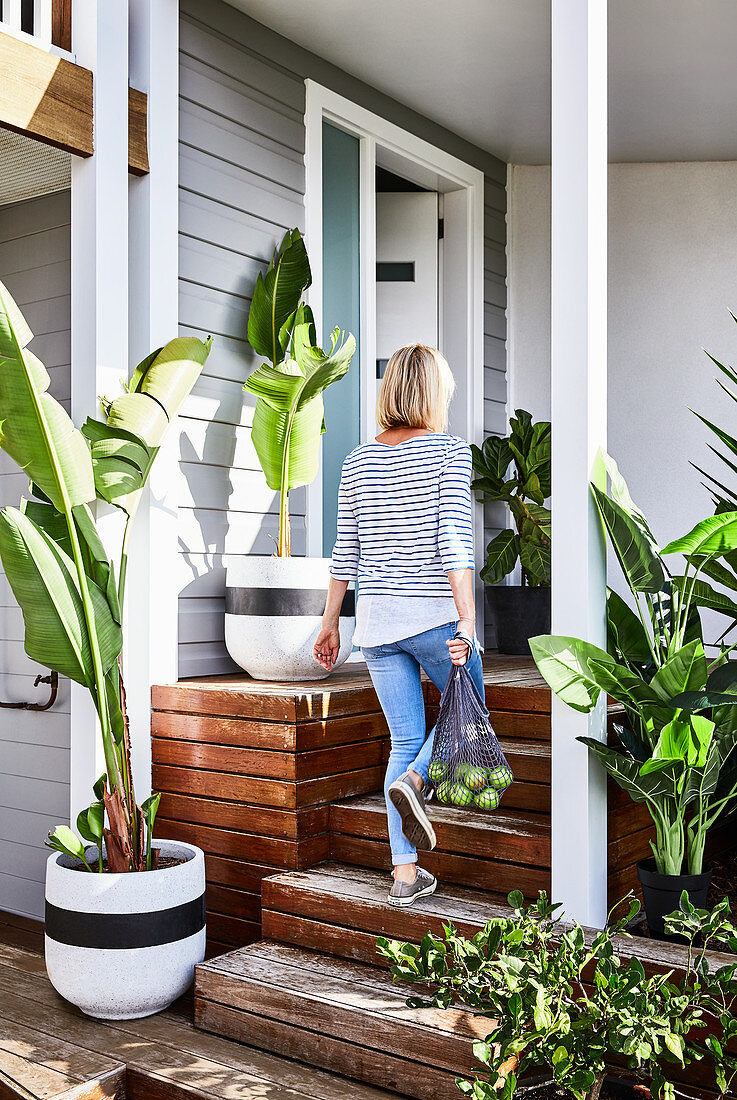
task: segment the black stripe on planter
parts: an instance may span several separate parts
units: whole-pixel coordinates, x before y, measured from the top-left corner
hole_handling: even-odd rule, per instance
[[[325,608],[326,589],[263,588],[226,587],[225,598],[225,614],[244,616],[307,616],[322,617]],[[340,615],[350,617],[355,615],[355,594],[353,590],[346,590],[341,608]]]
[[[67,945],[106,950],[120,950],[158,946],[177,941],[195,934],[205,927],[205,893],[201,897],[175,907],[150,912],[97,914],[60,908],[47,901],[45,907],[45,932],[51,939]]]

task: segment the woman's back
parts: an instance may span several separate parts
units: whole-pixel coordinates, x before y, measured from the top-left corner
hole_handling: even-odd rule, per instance
[[[339,498],[338,535],[333,556],[333,575],[346,580],[358,576],[360,596],[448,597],[452,595],[446,572],[451,569],[474,568],[470,488],[471,464],[470,449],[463,440],[441,433],[426,433],[392,445],[376,442],[360,445],[347,456],[343,468]]]

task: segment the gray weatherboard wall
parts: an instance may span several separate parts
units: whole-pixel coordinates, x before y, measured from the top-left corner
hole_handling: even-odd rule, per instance
[[[277,526],[277,498],[266,486],[249,437],[253,399],[241,391],[244,378],[257,364],[244,338],[252,286],[286,227],[304,226],[305,79],[309,77],[485,171],[485,431],[504,432],[506,397],[506,190],[506,165],[218,0],[181,0],[180,41],[180,327],[182,334],[213,335],[216,340],[204,374],[184,410],[179,448],[184,487],[178,504],[181,569],[179,675],[210,675],[233,668],[223,645],[225,558],[238,554],[271,554]],[[294,553],[305,553],[305,490],[291,493]],[[487,518],[487,539],[497,529],[491,512]]]
[[[69,820],[70,709],[68,681],[62,680],[55,708],[43,713],[0,709],[0,909],[39,918],[43,916],[44,876],[48,850],[43,847],[48,830]],[[0,207],[0,275],[24,313],[35,335],[30,347],[48,368],[52,393],[69,411],[70,383],[70,195],[68,190]],[[22,616],[0,567],[0,699],[44,701],[48,687],[33,688],[34,677],[49,671],[31,662],[24,653]],[[0,506],[17,505],[21,497],[28,494],[28,480],[4,452],[0,452]]]

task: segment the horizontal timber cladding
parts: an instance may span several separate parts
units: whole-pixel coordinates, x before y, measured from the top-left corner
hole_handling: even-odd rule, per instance
[[[163,793],[156,828],[161,836],[197,843],[206,853],[208,932],[211,951],[251,942],[260,936],[261,881],[280,871],[311,867],[329,858],[329,803],[380,790],[388,751],[388,731],[375,694],[366,674],[339,671],[330,680],[299,684],[268,684],[231,676],[189,681],[153,689],[152,740],[153,786]]]
[[[484,354],[485,374],[484,431],[504,432],[506,393],[506,166],[495,158],[282,37],[220,0],[181,0],[180,55],[179,321],[182,334],[216,338],[204,372],[187,402],[180,424],[179,455],[183,476],[179,507],[180,566],[179,675],[210,675],[234,670],[224,644],[225,563],[236,554],[272,554],[278,526],[278,499],[266,487],[250,437],[254,398],[242,392],[242,384],[257,362],[244,337],[253,284],[287,227],[304,227],[305,77],[315,80],[485,172]],[[293,554],[306,553],[306,494],[301,488],[290,495]],[[488,542],[504,522],[498,510],[488,506],[485,537]]]

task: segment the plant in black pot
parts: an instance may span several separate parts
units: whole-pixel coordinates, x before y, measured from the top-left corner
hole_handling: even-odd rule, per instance
[[[528,654],[530,637],[550,630],[550,560],[551,512],[545,503],[551,493],[551,465],[550,461],[551,427],[549,422],[533,422],[529,412],[518,410],[510,421],[511,431],[508,437],[489,436],[480,448],[472,444],[474,479],[471,485],[482,502],[501,501],[509,507],[515,526],[499,533],[487,546],[487,561],[480,575],[486,584],[486,600],[497,626],[497,645],[500,652],[510,654]],[[521,585],[501,584],[520,562]]]
[[[613,459],[603,456],[612,482],[610,495],[592,485],[599,512],[630,592],[631,603],[610,589],[607,598],[608,652],[578,638],[548,635],[530,639],[533,658],[551,689],[572,708],[588,714],[604,692],[623,706],[623,720],[613,726],[618,742],[609,745],[592,738],[581,738],[621,788],[636,802],[647,806],[655,827],[652,858],[638,864],[649,928],[655,936],[664,937],[663,916],[676,909],[684,888],[696,906],[704,906],[711,871],[704,866],[705,843],[710,829],[737,801],[737,662],[729,661],[729,648],[721,647],[713,660],[707,660],[703,640],[700,608],[709,608],[737,621],[737,602],[703,578],[718,574],[721,558],[737,549],[737,511],[710,517],[696,525],[691,532],[660,550],[641,511],[634,503]],[[683,554],[685,568],[682,574],[671,573],[665,558]]]

